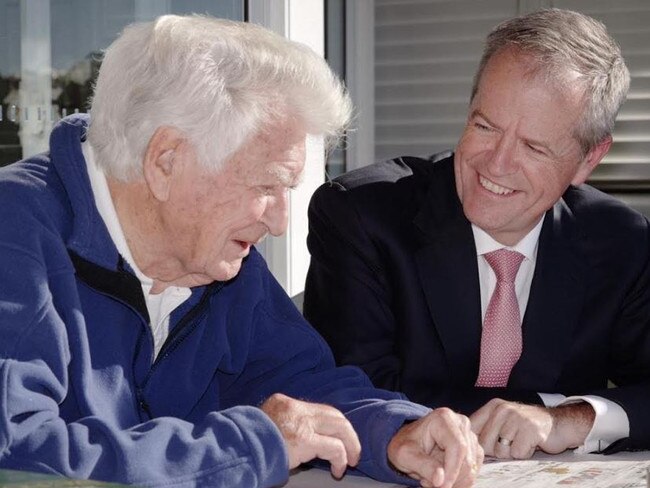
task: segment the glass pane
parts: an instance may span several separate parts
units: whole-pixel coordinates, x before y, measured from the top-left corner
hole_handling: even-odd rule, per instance
[[[3,118],[0,122],[0,165],[20,158],[21,154],[20,143],[18,137],[18,126],[9,120],[10,116],[6,107],[18,104],[18,92],[20,76],[20,59],[21,55],[20,42],[20,5],[19,0],[1,0],[0,9],[3,13],[0,17],[0,114]]]
[[[0,108],[0,166],[47,149],[48,138],[52,124],[70,112],[86,112],[93,82],[101,62],[101,51],[111,43],[126,25],[135,21],[146,21],[167,13],[182,14],[196,13],[244,21],[244,0],[0,0]]]
[[[343,0],[326,0],[325,5],[326,33],[325,56],[328,63],[334,72],[343,80],[345,80],[345,5]],[[332,149],[326,161],[326,178],[334,178],[346,171],[346,164],[345,139],[337,147]]]

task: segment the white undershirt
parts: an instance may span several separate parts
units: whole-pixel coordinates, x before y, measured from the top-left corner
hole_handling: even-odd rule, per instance
[[[87,141],[82,143],[82,150],[86,163],[92,190],[97,208],[119,253],[131,267],[141,284],[150,320],[154,344],[154,358],[157,356],[169,333],[169,320],[171,312],[188,299],[192,293],[189,287],[168,286],[162,293],[156,294],[149,293],[153,284],[153,280],[142,273],[135,263],[129,248],[115,209],[104,173],[97,165],[90,145]]]
[[[523,320],[529,297],[536,261],[539,238],[543,222],[543,217],[534,228],[521,240],[515,246],[505,246],[494,239],[481,229],[472,224],[472,229],[476,247],[480,286],[482,319],[484,318],[489,300],[496,286],[496,275],[485,258],[483,254],[500,249],[505,248],[519,252],[525,256],[515,279],[515,290],[520,311],[520,316]],[[616,440],[627,437],[629,433],[629,419],[622,407],[616,403],[601,397],[591,395],[566,397],[562,394],[552,393],[538,393],[546,406],[551,407],[583,400],[591,404],[596,413],[594,424],[583,445],[575,451],[579,453],[600,451]]]

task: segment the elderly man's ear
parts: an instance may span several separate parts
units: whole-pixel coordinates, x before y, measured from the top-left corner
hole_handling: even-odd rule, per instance
[[[173,178],[180,172],[183,162],[181,145],[186,141],[184,134],[179,130],[170,126],[162,126],[157,128],[150,140],[146,150],[143,162],[143,175],[152,195],[159,201],[166,201],[169,197]]]

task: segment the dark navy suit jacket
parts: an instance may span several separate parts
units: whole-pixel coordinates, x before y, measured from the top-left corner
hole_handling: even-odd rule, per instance
[[[312,257],[306,285],[304,314],[329,342],[339,363],[361,365],[378,387],[402,391],[412,400],[432,407],[447,406],[469,414],[494,396],[529,403],[542,403],[537,393],[596,394],[621,404],[628,416],[632,433],[618,448],[650,447],[650,245],[649,222],[645,217],[616,200],[587,185],[569,188],[561,199],[546,213],[540,236],[536,266],[522,328],[524,350],[510,377],[507,388],[474,388],[478,373],[481,331],[481,312],[477,259],[473,235],[456,192],[452,156],[437,162],[405,157],[365,167],[326,183],[315,194],[309,208],[310,229],[308,244]],[[606,388],[610,379],[619,388]]]

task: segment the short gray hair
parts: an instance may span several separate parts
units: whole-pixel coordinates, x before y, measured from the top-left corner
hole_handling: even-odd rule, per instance
[[[512,48],[532,57],[536,61],[539,71],[543,71],[546,76],[560,81],[570,73],[578,73],[578,82],[583,84],[585,108],[575,134],[585,154],[612,133],[617,113],[625,99],[629,88],[629,74],[619,46],[609,34],[602,23],[590,17],[574,11],[558,9],[545,9],[508,20],[500,24],[488,35],[479,68],[474,79],[472,100],[476,94],[483,71],[491,58],[503,49]]]
[[[185,16],[165,15],[152,22],[133,24],[127,27],[116,41],[106,50],[94,91],[88,139],[95,152],[98,163],[107,174],[124,181],[142,177],[141,164],[149,140],[158,127],[166,125],[180,129],[195,146],[201,163],[207,168],[218,170],[248,140],[275,121],[290,118],[297,120],[307,133],[325,136],[327,146],[334,144],[350,121],[351,102],[342,85],[323,59],[306,46],[289,40],[257,25],[195,15]]]

